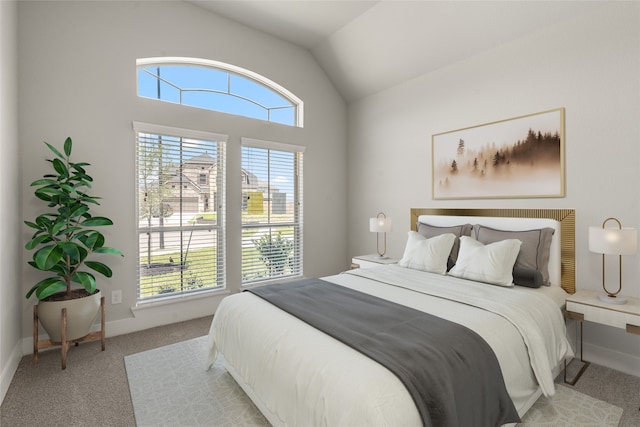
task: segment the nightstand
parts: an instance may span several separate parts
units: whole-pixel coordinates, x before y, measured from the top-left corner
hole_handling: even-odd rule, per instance
[[[391,258],[379,258],[377,254],[370,255],[366,255],[356,256],[352,258],[351,269],[358,268],[368,268],[383,265],[395,264],[398,263],[399,259]]]
[[[566,361],[565,364],[565,382],[574,385],[588,366],[589,362],[584,361],[582,353],[582,332],[583,322],[587,321],[601,324],[625,330],[629,333],[640,335],[640,299],[637,298],[627,297],[627,303],[620,305],[609,304],[598,299],[599,291],[581,290],[566,298],[566,317],[580,322],[580,359],[585,364],[573,380],[568,381],[566,377]]]

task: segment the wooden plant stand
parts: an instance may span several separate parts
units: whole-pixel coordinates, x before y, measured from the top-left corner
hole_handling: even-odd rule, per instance
[[[105,351],[105,298],[103,295],[100,302],[101,324],[100,330],[88,334],[83,337],[72,340],[66,340],[66,327],[67,325],[66,308],[62,308],[61,323],[61,342],[56,342],[49,340],[38,340],[38,324],[37,303],[34,307],[34,318],[33,353],[34,364],[38,364],[38,350],[57,346],[61,346],[61,358],[62,370],[66,369],[66,358],[69,347],[72,343],[77,346],[82,342],[101,340],[101,350]]]

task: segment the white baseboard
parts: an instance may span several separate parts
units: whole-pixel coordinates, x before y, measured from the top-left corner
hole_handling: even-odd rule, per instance
[[[3,368],[0,374],[0,404],[2,403],[5,397],[18,366],[23,355],[20,345],[20,341],[18,341],[14,347],[9,357],[8,363],[3,363]]]
[[[585,342],[583,345],[584,355],[584,359],[595,364],[603,366],[628,374],[640,377],[640,356],[620,352]]]

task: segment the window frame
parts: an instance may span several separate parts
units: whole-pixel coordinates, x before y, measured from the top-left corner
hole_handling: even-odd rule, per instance
[[[226,218],[226,182],[227,178],[226,155],[226,145],[228,141],[228,135],[215,133],[133,121],[133,126],[135,142],[136,159],[135,163],[136,187],[135,193],[136,201],[135,213],[136,217],[136,257],[137,261],[136,272],[136,307],[173,299],[182,299],[227,289],[227,277],[226,244],[227,235]],[[208,198],[209,204],[216,203],[216,224],[198,225],[188,226],[189,230],[217,230],[216,243],[216,280],[217,286],[209,286],[200,290],[193,290],[170,293],[163,295],[159,294],[149,297],[141,298],[140,234],[146,232],[154,232],[161,227],[141,227],[139,222],[140,214],[140,192],[138,188],[139,182],[138,154],[139,146],[139,134],[149,134],[157,136],[163,136],[186,139],[201,140],[216,143],[217,147],[216,160],[218,165],[222,165],[222,171],[218,170],[217,174],[222,177],[221,182],[216,182],[216,195],[215,202]],[[179,226],[166,227],[161,231],[185,231],[187,227],[181,223]]]
[[[243,77],[264,86],[290,101],[294,106],[294,127],[304,127],[304,102],[287,89],[273,81],[257,73],[234,65],[218,61],[199,58],[181,57],[153,57],[151,58],[142,58],[136,60],[136,70],[140,68],[152,66],[170,66],[174,65],[197,66],[216,69]],[[252,118],[247,116],[239,115],[237,116]],[[269,121],[271,123],[283,123]],[[136,71],[136,78],[138,74]]]
[[[304,146],[276,142],[245,137],[241,137],[241,151],[245,148],[254,148],[267,150],[294,153],[293,167],[295,182],[293,183],[294,201],[293,221],[284,223],[272,222],[253,224],[246,224],[241,220],[241,226],[242,234],[244,237],[244,231],[250,229],[288,227],[294,227],[293,242],[293,250],[295,262],[295,267],[291,274],[269,276],[263,279],[245,280],[245,274],[244,267],[245,263],[244,252],[241,256],[242,275],[241,282],[241,287],[249,287],[264,284],[276,280],[289,279],[303,276],[304,272],[304,246],[303,197],[303,157],[305,150]],[[243,193],[243,208],[240,213],[245,212],[245,202]],[[242,167],[243,176],[242,177],[244,182],[244,167]],[[245,154],[241,153],[241,159]]]

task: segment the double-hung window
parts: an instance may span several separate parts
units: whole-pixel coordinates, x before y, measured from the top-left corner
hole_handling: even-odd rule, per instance
[[[142,302],[225,287],[225,145],[227,137],[223,135],[135,122],[134,127],[136,135],[137,197],[138,215],[137,232],[139,243],[138,284],[138,301]]]
[[[242,138],[242,279],[243,285],[247,285],[278,278],[301,276],[303,268],[302,203],[302,179],[304,147],[247,138]]]

